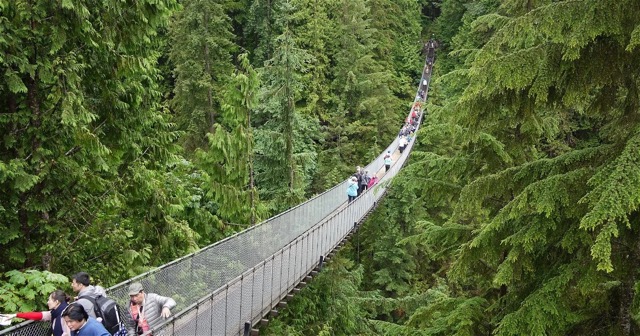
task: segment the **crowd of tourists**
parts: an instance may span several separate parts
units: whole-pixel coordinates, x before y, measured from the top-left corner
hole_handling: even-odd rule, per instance
[[[360,195],[377,183],[378,179],[376,175],[371,175],[368,171],[364,170],[359,166],[357,166],[355,174],[352,175],[349,180],[347,189],[348,201],[349,203],[356,199],[356,197]]]
[[[399,153],[402,154],[408,145],[413,139],[422,111],[422,104],[424,101],[424,89],[419,91],[418,95],[409,115],[406,119],[398,134],[399,139],[398,146]],[[378,182],[378,178],[374,173],[373,177],[368,171],[364,170],[358,165],[356,171],[348,180],[347,189],[348,203],[350,203],[360,195]],[[385,169],[385,173],[389,171],[393,163],[393,159],[391,151],[387,151],[383,158]]]
[[[150,330],[161,325],[163,321],[171,315],[171,310],[177,303],[171,298],[152,293],[147,293],[141,283],[135,282],[129,286],[129,294],[130,300],[126,309],[122,309],[114,300],[107,298],[104,287],[91,285],[89,275],[85,272],[80,272],[72,276],[71,288],[77,295],[73,300],[62,290],[55,290],[48,297],[47,303],[49,311],[22,312],[7,314],[0,314],[0,325],[9,325],[16,319],[21,319],[43,321],[51,321],[50,335],[57,336],[113,336],[136,335],[152,335]]]
[[[424,51],[427,55],[425,66],[423,70],[423,79],[419,84],[419,88],[413,105],[410,113],[405,120],[398,134],[398,150],[401,155],[415,137],[415,133],[423,110],[423,104],[426,98],[426,93],[428,85],[428,80],[435,58],[433,51],[437,46],[437,41],[432,38],[424,45]],[[348,203],[354,201],[357,197],[377,183],[378,179],[376,175],[371,176],[368,171],[363,171],[359,165],[354,173],[348,180],[347,189]],[[385,173],[389,171],[393,163],[393,159],[391,151],[387,151],[383,158],[385,169]]]

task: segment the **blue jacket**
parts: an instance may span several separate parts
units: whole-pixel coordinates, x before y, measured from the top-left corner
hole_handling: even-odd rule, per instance
[[[357,181],[355,181],[349,180],[348,184],[349,183],[347,191],[348,196],[357,196],[358,194],[358,185]]]
[[[102,324],[92,317],[89,317],[88,321],[82,326],[79,330],[71,332],[71,336],[112,336],[105,328]]]

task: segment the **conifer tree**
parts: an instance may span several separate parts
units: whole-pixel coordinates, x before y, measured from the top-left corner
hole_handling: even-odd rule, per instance
[[[195,248],[195,233],[168,208],[175,203],[174,194],[165,188],[170,182],[166,170],[169,165],[178,161],[173,144],[179,135],[172,127],[169,116],[160,104],[156,65],[157,30],[165,25],[169,14],[175,7],[175,1],[143,1],[133,6],[119,2],[90,3],[86,1],[13,1],[0,3],[3,38],[0,44],[4,77],[0,84],[0,99],[8,109],[0,121],[3,137],[0,155],[1,221],[5,234],[0,242],[2,246],[3,269],[37,267],[67,273],[69,269],[91,269],[97,277],[112,281],[155,259],[187,252]],[[122,271],[114,275],[111,267],[117,267]]]
[[[333,65],[330,74],[331,84],[331,93],[328,110],[324,121],[327,129],[326,142],[320,156],[319,178],[330,177],[342,178],[346,174],[353,171],[356,165],[362,165],[378,154],[393,138],[402,119],[402,105],[394,94],[393,87],[396,80],[393,71],[385,68],[376,57],[374,50],[376,42],[373,35],[376,30],[372,28],[370,12],[367,1],[337,1],[330,6],[332,28],[330,38],[327,42],[328,49],[333,51],[330,57]],[[329,185],[338,181],[334,179],[327,179],[324,184]]]
[[[410,0],[389,1],[385,0],[373,0],[368,3],[370,10],[370,16],[375,19],[371,21],[371,25],[374,30],[372,36],[376,42],[373,48],[374,55],[385,69],[394,69],[397,75],[410,75],[410,78],[403,78],[403,82],[410,84],[401,90],[393,87],[394,91],[398,91],[403,96],[415,89],[413,79],[419,76],[423,65],[422,59],[416,56],[421,51],[420,35],[421,31],[420,20],[420,6],[418,2]]]
[[[296,106],[304,89],[301,78],[312,58],[306,51],[298,47],[288,26],[289,17],[293,9],[289,2],[284,2],[279,10],[280,15],[278,19],[282,23],[283,31],[276,39],[273,58],[267,61],[262,71],[265,87],[262,93],[263,101],[261,110],[256,113],[255,124],[264,125],[256,130],[257,185],[268,199],[285,201],[277,208],[281,209],[292,206],[304,200],[306,188],[309,184],[309,177],[314,167],[315,153],[312,142],[316,128],[314,119],[300,114]]]
[[[170,29],[171,45],[170,57],[174,65],[175,86],[173,91],[172,106],[176,113],[178,125],[185,132],[185,147],[191,150],[202,146],[206,143],[205,134],[214,129],[214,125],[218,122],[221,106],[220,98],[233,68],[232,55],[237,48],[233,41],[234,37],[232,31],[231,22],[221,1],[188,0],[181,2],[183,8],[175,13]]]
[[[239,70],[233,74],[225,93],[222,106],[223,111],[220,124],[215,125],[213,132],[208,133],[209,147],[207,151],[200,151],[196,153],[199,165],[203,171],[208,172],[204,189],[216,204],[216,215],[226,223],[256,224],[262,215],[254,180],[253,163],[253,140],[251,122],[251,111],[255,109],[258,103],[258,91],[260,83],[257,72],[250,66],[247,54],[241,54],[238,59],[239,63]]]
[[[297,45],[311,55],[306,70],[299,79],[304,91],[296,105],[301,115],[317,120],[322,125],[326,125],[328,116],[329,101],[331,97],[330,86],[330,59],[335,50],[331,50],[329,46],[334,23],[330,20],[328,11],[332,8],[333,1],[303,0],[292,0],[291,4],[292,8],[288,26]],[[311,186],[307,192],[312,194],[323,191],[332,184],[324,183],[326,177],[317,169]],[[342,175],[334,179],[328,178],[332,181],[342,179]],[[318,140],[327,137],[323,133]]]
[[[262,64],[273,57],[275,39],[281,31],[276,25],[276,12],[281,0],[251,0],[248,18],[245,23],[245,38],[247,41],[247,48],[253,51],[252,58],[254,64]]]
[[[328,42],[333,27],[327,10],[332,6],[332,1],[306,0],[294,0],[291,5],[296,9],[291,16],[289,26],[297,44],[308,52],[312,57],[308,65],[308,70],[302,77],[305,89],[305,93],[299,103],[302,114],[308,114],[321,120],[326,119],[327,101],[329,97],[329,82],[327,78],[329,74],[329,62],[332,51],[327,49]]]
[[[363,277],[363,269],[355,266],[353,262],[341,254],[332,259],[331,264],[327,264],[318,277],[298,295],[294,297],[288,308],[282,311],[282,315],[275,320],[264,330],[266,335],[347,335],[368,334],[371,330],[367,325],[365,317],[366,313],[358,299],[359,292],[358,287]]]
[[[445,11],[456,7],[461,21],[449,27],[461,27],[454,38],[442,43],[451,47],[459,61],[447,63],[455,67],[431,88],[440,106],[431,106],[426,130],[418,136],[423,152],[413,156],[419,158],[405,170],[418,179],[415,188],[424,190],[424,213],[415,227],[421,232],[408,240],[425,251],[432,251],[448,286],[432,286],[459,304],[440,305],[426,301],[406,323],[429,335],[489,333],[498,335],[551,334],[631,335],[638,332],[636,287],[637,283],[637,233],[638,181],[637,118],[632,117],[638,113],[637,72],[629,67],[638,62],[638,17],[636,3],[572,2],[474,1],[458,8],[459,1],[444,1],[443,14],[449,20],[457,16]],[[440,315],[465,317],[465,322],[455,326],[431,317]],[[485,311],[486,319],[477,319],[479,309]]]

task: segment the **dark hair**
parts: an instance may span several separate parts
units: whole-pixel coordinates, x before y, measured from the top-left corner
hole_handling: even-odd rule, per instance
[[[74,275],[73,275],[72,279],[76,281],[76,283],[79,283],[85,286],[89,286],[90,282],[89,274],[85,272],[79,272]]]
[[[70,301],[70,297],[62,290],[54,290],[50,295],[53,299],[61,303]]]
[[[71,320],[79,322],[88,320],[88,313],[87,313],[82,305],[77,303],[72,303],[63,311],[62,316],[63,317],[68,316]]]

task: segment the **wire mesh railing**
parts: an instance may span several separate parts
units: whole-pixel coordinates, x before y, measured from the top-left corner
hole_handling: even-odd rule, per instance
[[[407,158],[415,141],[411,141],[389,170],[375,187],[364,193],[346,206],[347,180],[321,194],[257,225],[179,259],[116,285],[107,290],[108,295],[125,307],[129,303],[128,285],[133,282],[142,282],[146,291],[172,297],[177,303],[174,316],[152,331],[154,335],[241,335],[247,322],[253,325],[272,309],[318,264],[319,258],[330,252],[372,208],[384,193],[388,181],[397,174]],[[42,336],[50,335],[50,325],[45,322],[25,322],[14,327],[0,331],[0,335]],[[426,99],[433,61],[428,55],[414,102]],[[397,138],[374,160],[363,169],[377,173],[384,165],[384,155],[389,151],[394,154],[400,142]],[[420,99],[420,90],[425,93]]]

